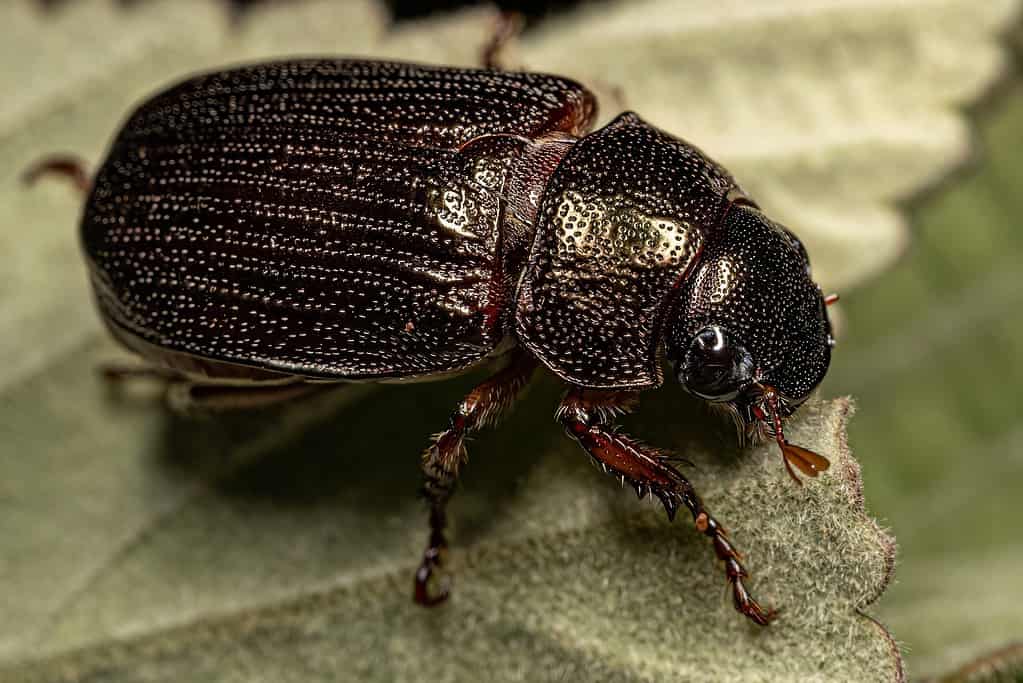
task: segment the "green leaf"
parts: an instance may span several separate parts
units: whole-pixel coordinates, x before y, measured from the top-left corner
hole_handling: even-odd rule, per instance
[[[789,482],[774,449],[764,447],[738,458],[719,455],[728,433],[707,429],[703,409],[672,391],[649,402],[632,424],[636,431],[675,443],[697,463],[693,475],[755,570],[754,587],[765,602],[785,608],[780,622],[763,631],[733,612],[706,540],[687,524],[669,525],[657,508],[639,506],[550,425],[550,409],[558,387],[544,382],[500,434],[475,441],[476,460],[457,504],[456,594],[449,606],[426,611],[410,603],[411,572],[424,538],[423,512],[412,494],[417,481],[416,449],[459,390],[426,386],[387,388],[320,421],[288,444],[251,444],[289,427],[266,417],[197,423],[168,421],[140,453],[133,423],[158,421],[153,411],[104,408],[105,426],[43,398],[65,389],[98,391],[85,357],[56,370],[49,383],[30,383],[4,409],[20,425],[49,423],[48,436],[70,446],[44,460],[52,476],[39,477],[40,460],[23,462],[49,488],[76,478],[76,500],[15,496],[15,529],[52,552],[96,560],[77,564],[17,578],[50,615],[29,645],[44,649],[89,648],[7,670],[9,680],[193,680],[242,678],[248,680],[476,680],[482,667],[497,679],[652,680],[711,672],[729,680],[753,669],[764,676],[894,679],[899,660],[884,630],[856,611],[880,594],[891,570],[892,542],[862,511],[858,467],[843,447],[847,402],[814,403],[790,437],[833,458],[830,474],[800,489]],[[202,457],[236,450],[238,443],[268,450],[256,463],[216,467]],[[46,592],[64,571],[74,573],[74,591],[59,597]],[[396,414],[408,429],[388,429]],[[118,509],[96,520],[116,498]],[[105,553],[90,553],[93,543],[108,546]],[[265,435],[244,436],[261,424]]]
[[[1023,643],[1017,642],[985,654],[967,663],[950,673],[929,679],[929,683],[1018,683],[1023,680]]]
[[[802,488],[793,487],[771,448],[740,454],[726,428],[671,386],[649,397],[629,426],[637,435],[684,452],[699,466],[689,475],[746,554],[758,596],[786,610],[777,625],[758,631],[733,612],[704,538],[616,490],[551,424],[558,387],[543,382],[504,429],[474,441],[464,487],[455,502],[457,594],[445,608],[426,612],[409,604],[411,573],[425,539],[425,516],[417,499],[418,453],[474,379],[378,390],[360,386],[256,415],[185,421],[166,414],[145,387],[119,397],[95,377],[94,366],[117,355],[92,310],[74,234],[79,201],[59,183],[21,188],[17,176],[34,158],[56,151],[73,151],[95,161],[133,101],[188,72],[270,55],[336,52],[472,64],[493,17],[476,10],[386,30],[384,13],[370,0],[261,6],[232,32],[226,14],[205,0],[155,0],[123,12],[100,0],[80,2],[51,15],[22,0],[2,6],[5,104],[0,116],[0,198],[7,218],[0,242],[7,264],[0,292],[0,489],[0,680],[480,680],[613,680],[805,678],[890,679],[899,676],[899,656],[886,632],[857,611],[882,591],[891,569],[891,542],[861,510],[857,467],[844,446],[845,400],[815,403],[793,427],[792,437],[832,458],[832,471]],[[568,15],[519,45],[515,58],[532,67],[577,74],[601,88],[621,86],[629,106],[723,158],[766,208],[807,236],[820,280],[829,285],[857,282],[877,270],[905,238],[890,202],[933,180],[966,154],[965,125],[948,107],[970,100],[1005,67],[993,37],[1016,3],[917,2],[886,11],[877,3],[850,0],[809,6],[783,1],[757,4],[765,9],[678,11],[676,3],[606,3],[598,13]]]
[[[1018,218],[1023,214],[1023,198],[1018,191],[1021,169],[1018,150],[1023,148],[1023,87],[1014,80],[995,110],[985,112],[980,146],[984,165],[953,188],[917,209],[914,251],[898,269],[845,299],[850,333],[837,349],[825,391],[855,392],[861,411],[849,437],[864,462],[868,504],[897,531],[900,543],[899,579],[886,596],[879,615],[908,646],[908,669],[918,675],[934,676],[1023,636],[1023,610],[1017,597],[1023,593],[1023,537],[1019,534],[1020,484],[1023,479],[1023,429],[1019,408],[1023,403],[1023,333],[1021,322],[1023,239]]]

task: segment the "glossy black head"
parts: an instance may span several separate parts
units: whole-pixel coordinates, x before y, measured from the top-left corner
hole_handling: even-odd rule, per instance
[[[692,393],[704,399],[717,402],[734,400],[744,388],[750,385],[754,378],[756,367],[751,354],[730,331],[717,325],[708,325],[697,332],[692,339],[686,352],[680,359],[676,369],[680,382]]]
[[[680,382],[690,392],[705,399],[733,407],[746,426],[761,425],[772,431],[763,405],[766,389],[774,388],[779,416],[788,416],[823,379],[830,363],[831,329],[821,291],[812,280],[805,250],[794,236],[753,207],[733,203],[720,226],[710,236],[696,268],[681,286],[680,299],[666,330],[666,349]]]

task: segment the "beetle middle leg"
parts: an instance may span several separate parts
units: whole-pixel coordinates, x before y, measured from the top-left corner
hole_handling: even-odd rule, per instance
[[[493,32],[481,50],[480,60],[484,68],[498,70],[507,68],[502,61],[502,53],[510,42],[521,33],[525,21],[521,14],[511,11],[499,11],[495,22]]]
[[[464,398],[451,415],[449,427],[435,436],[433,442],[423,454],[422,467],[425,481],[423,491],[430,508],[430,531],[429,542],[415,576],[414,601],[425,606],[432,606],[442,602],[450,595],[447,586],[441,586],[437,592],[431,592],[430,586],[435,570],[443,564],[447,548],[445,533],[446,523],[446,506],[454,491],[460,466],[466,459],[465,436],[481,428],[495,425],[527,383],[537,366],[537,361],[520,349],[515,349],[504,367],[488,379],[477,386]]]
[[[711,539],[716,555],[724,564],[726,577],[732,588],[733,600],[736,609],[759,625],[767,625],[776,615],[775,610],[764,610],[743,584],[748,575],[740,560],[740,555],[728,539],[725,529],[705,508],[690,482],[670,464],[671,457],[664,452],[644,445],[614,429],[613,421],[616,416],[630,411],[636,404],[636,394],[624,392],[606,392],[571,389],[559,407],[558,418],[570,436],[578,442],[605,471],[630,483],[642,499],[648,492],[658,497],[664,506],[669,518],[673,520],[680,504],[689,509],[698,530]]]

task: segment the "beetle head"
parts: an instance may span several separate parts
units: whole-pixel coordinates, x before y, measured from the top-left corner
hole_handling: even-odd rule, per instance
[[[666,328],[666,349],[680,383],[691,393],[728,410],[735,419],[742,438],[756,439],[766,436],[776,438],[784,453],[787,466],[791,463],[813,476],[828,465],[826,459],[786,442],[781,425],[822,381],[830,363],[831,329],[822,292],[812,279],[805,249],[791,232],[767,219],[757,208],[734,202],[716,232],[709,237],[696,269],[680,286],[680,298]]]

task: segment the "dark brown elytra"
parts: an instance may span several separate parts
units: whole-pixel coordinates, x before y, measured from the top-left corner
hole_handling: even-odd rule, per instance
[[[422,457],[431,536],[415,581],[415,601],[432,606],[448,597],[447,583],[437,576],[447,550],[445,509],[465,457],[465,436],[496,423],[540,366],[569,385],[556,419],[603,470],[660,500],[671,518],[684,506],[723,564],[737,610],[764,626],[776,615],[751,597],[739,553],[667,452],[649,447],[615,428],[615,418],[635,408],[639,392],[662,385],[662,356],[688,391],[733,413],[743,437],[777,439],[789,473],[817,476],[828,460],[785,440],[783,423],[825,377],[832,343],[825,298],[811,279],[806,251],[792,233],[763,214],[727,171],[694,147],[626,113],[591,133],[597,102],[578,82],[550,75],[342,59],[312,59],[259,64],[193,77],[145,101],[127,120],[93,178],[72,158],[53,158],[28,171],[31,178],[49,170],[69,175],[87,194],[80,233],[98,308],[113,336],[148,362],[148,369],[113,368],[111,377],[145,373],[174,382],[178,399],[199,407],[259,406],[353,380],[437,379],[490,362],[501,367],[465,397]]]

